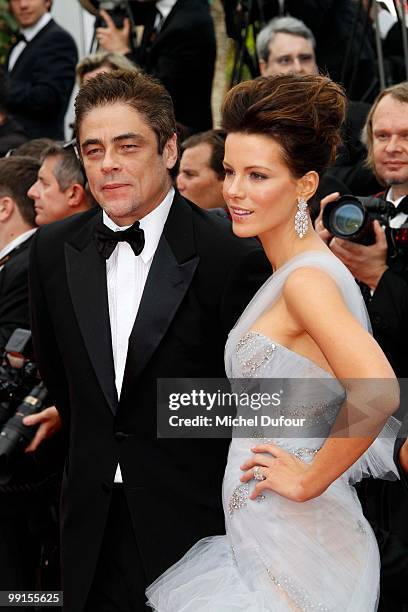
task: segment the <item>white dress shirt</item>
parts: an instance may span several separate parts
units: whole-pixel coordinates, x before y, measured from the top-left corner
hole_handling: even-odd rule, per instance
[[[27,42],[23,41],[20,41],[12,50],[10,54],[9,61],[8,69],[10,72],[13,68],[17,60],[29,42],[47,25],[52,18],[51,14],[47,11],[34,25],[26,28],[20,28],[20,33],[24,35]]]
[[[0,250],[0,260],[1,260],[10,253],[16,248],[26,241],[31,235],[33,235],[37,228],[33,228],[23,233],[18,236],[13,240],[7,244],[4,248]],[[4,265],[0,267],[1,271]]]
[[[172,187],[162,202],[150,213],[140,220],[140,226],[145,235],[145,245],[140,255],[136,257],[128,242],[120,242],[106,262],[107,284],[110,324],[111,329],[113,357],[115,372],[115,382],[118,398],[120,398],[127,356],[129,339],[139,307],[151,264],[159,242],[174,196],[174,189]],[[103,223],[113,231],[123,231],[130,226],[117,226],[103,211]],[[115,482],[122,482],[122,478],[119,464],[115,476]]]

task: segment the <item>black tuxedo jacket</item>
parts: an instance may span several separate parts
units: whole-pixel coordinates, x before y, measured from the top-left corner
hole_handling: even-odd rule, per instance
[[[12,70],[8,72],[7,84],[8,88],[8,110],[23,127],[30,138],[47,137],[58,140],[64,140],[64,118],[75,81],[75,68],[78,58],[76,44],[69,33],[51,20],[27,45],[17,60]],[[8,70],[9,57],[6,64]]]
[[[363,294],[372,326],[373,334],[390,363],[398,378],[408,378],[408,355],[406,339],[408,334],[408,253],[402,249],[395,251],[388,240],[387,264],[388,268],[383,274],[372,297],[366,285],[361,284]],[[386,197],[386,192],[376,197]]]
[[[379,612],[406,612],[408,605],[408,528],[407,520],[408,510],[408,475],[402,469],[399,462],[398,455],[405,438],[398,438],[394,450],[394,460],[399,469],[400,480],[394,481],[375,480],[371,478],[363,480],[358,487],[360,500],[363,506],[364,514],[370,522],[376,535],[379,546],[381,558],[381,576]]]
[[[20,327],[26,329],[30,328],[28,283],[29,249],[32,242],[32,237],[30,237],[17,248],[9,254],[9,258],[0,272],[0,350],[3,349],[13,331]]]
[[[96,209],[40,229],[34,238],[31,266],[32,327],[37,358],[45,381],[61,414],[69,439],[69,450],[65,466],[62,490],[62,554],[65,610],[80,612],[83,608],[95,569],[110,502],[116,465],[120,462],[126,495],[147,585],[174,562],[199,538],[224,531],[221,503],[221,486],[228,445],[226,440],[169,440],[156,438],[156,378],[201,377],[224,377],[223,351],[227,333],[255,291],[270,273],[270,268],[256,240],[240,240],[232,235],[229,223],[198,208],[177,194],[172,206],[154,257],[131,335],[121,396],[118,403],[115,385],[107,295],[106,264],[97,252],[92,236],[93,228],[101,219],[102,212]]]
[[[156,36],[153,32],[155,16],[154,10],[148,15],[141,44],[134,58],[146,72],[159,78],[172,97],[175,109],[176,120],[195,132],[212,129],[211,97],[216,51],[214,27],[207,0],[178,0]]]

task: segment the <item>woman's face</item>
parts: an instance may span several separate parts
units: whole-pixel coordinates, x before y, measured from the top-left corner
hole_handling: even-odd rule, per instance
[[[268,136],[237,133],[231,133],[226,138],[224,163],[226,174],[223,191],[224,197],[229,209],[233,222],[233,230],[235,234],[241,237],[261,236],[266,232],[287,226],[293,230],[294,222],[294,216],[297,210],[297,199],[300,192],[300,181],[294,178],[284,160],[281,147],[278,143]]]

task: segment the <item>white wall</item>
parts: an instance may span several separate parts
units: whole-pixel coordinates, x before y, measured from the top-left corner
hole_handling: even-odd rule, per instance
[[[52,13],[54,19],[72,35],[77,44],[80,59],[89,53],[92,41],[94,17],[82,8],[78,0],[54,0],[53,4]],[[71,139],[71,130],[67,127],[73,120],[73,102],[77,89],[76,86],[67,112],[65,123],[66,127],[66,137]]]

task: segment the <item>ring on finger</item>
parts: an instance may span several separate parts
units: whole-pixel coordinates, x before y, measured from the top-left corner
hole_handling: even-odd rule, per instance
[[[262,481],[266,479],[266,477],[262,474],[260,466],[256,466],[253,470],[253,475],[254,479],[259,480],[257,481]]]

